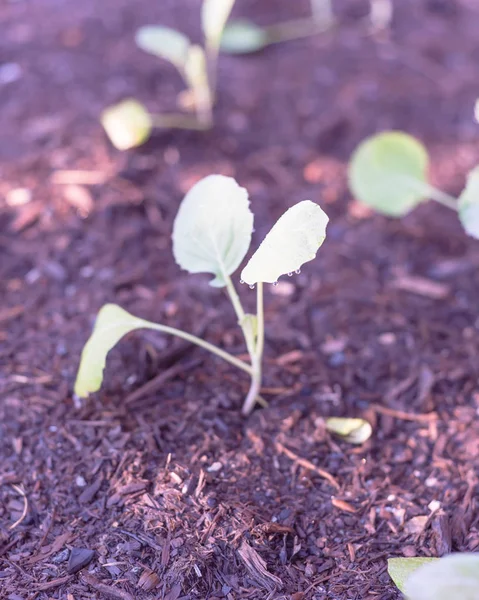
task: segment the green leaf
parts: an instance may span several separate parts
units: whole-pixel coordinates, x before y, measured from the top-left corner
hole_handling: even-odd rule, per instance
[[[479,240],[479,165],[469,172],[466,186],[459,197],[458,204],[459,218],[467,234]]]
[[[201,15],[202,27],[208,47],[218,48],[220,43],[224,28],[233,7],[235,0],[203,0]]]
[[[101,122],[110,140],[115,147],[120,150],[126,150],[140,145],[148,139],[151,133],[152,127],[152,120],[150,115],[144,106],[139,102],[134,99],[127,99],[104,110],[101,116]]]
[[[275,224],[251,258],[241,273],[242,280],[251,285],[261,282],[276,282],[281,275],[298,271],[304,263],[314,259],[326,236],[326,227],[329,219],[320,206],[306,199],[287,210]]]
[[[331,417],[326,420],[326,429],[331,432],[341,437],[346,441],[353,444],[362,444],[370,438],[372,434],[372,425],[367,421],[360,418],[349,418]]]
[[[427,172],[428,168],[428,157],[426,149],[417,139],[403,132],[392,131],[378,134],[367,139],[360,144],[353,154],[349,167],[349,182],[352,193],[363,203],[384,214],[395,217],[403,216],[409,212],[428,197],[428,191]]]
[[[173,251],[175,259],[179,266],[191,273],[211,273],[216,277],[210,284],[216,287],[226,286],[225,278],[235,271],[243,259],[250,245],[253,226],[253,215],[249,208],[248,192],[240,187],[233,178],[220,175],[211,175],[196,183],[182,201],[173,227]]]
[[[420,557],[414,557],[410,558],[394,558],[388,559],[388,573],[395,584],[401,592],[405,592],[405,584],[412,573],[424,565],[429,563],[438,561],[438,558]]]
[[[245,54],[257,52],[267,46],[269,42],[267,32],[252,22],[247,20],[237,20],[227,24],[224,30],[220,47],[223,52],[231,54]]]
[[[168,61],[181,71],[183,71],[191,44],[189,39],[183,34],[174,29],[162,26],[145,26],[138,29],[135,38],[136,43],[140,49]]]
[[[479,554],[466,553],[450,555],[424,565],[412,573],[405,581],[404,592],[409,600],[479,600]]]
[[[125,335],[133,330],[150,326],[148,322],[134,316],[115,304],[106,304],[101,309],[98,314],[92,334],[83,349],[74,389],[75,394],[80,397],[86,397],[91,393],[98,391],[101,387],[107,354],[119,341]]]

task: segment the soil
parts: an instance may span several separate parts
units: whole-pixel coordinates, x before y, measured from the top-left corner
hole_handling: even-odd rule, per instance
[[[198,40],[198,0],[17,1],[3,3],[0,12],[1,165],[0,268],[0,597],[8,599],[189,599],[392,600],[400,597],[387,573],[387,558],[395,556],[440,556],[451,551],[479,551],[478,471],[479,463],[479,338],[478,334],[479,246],[464,235],[454,215],[439,205],[427,204],[399,222],[372,214],[354,202],[347,189],[346,162],[362,137],[387,128],[405,129],[421,138],[431,152],[433,181],[452,194],[459,193],[467,172],[478,160],[478,126],[472,118],[479,80],[479,8],[475,0],[404,0],[397,2],[391,30],[375,36],[368,31],[366,0],[337,0],[338,28],[330,34],[275,46],[251,57],[221,57],[216,125],[210,133],[158,132],[141,148],[123,154],[112,149],[97,121],[104,106],[133,95],[157,112],[172,109],[182,83],[170,66],[136,50],[132,36],[139,25],[156,22],[176,26]],[[225,363],[191,346],[144,331],[130,335],[109,356],[103,390],[84,402],[73,397],[72,389],[81,350],[101,305],[111,300],[140,316],[197,332],[239,356],[246,352],[225,294],[208,286],[208,278],[182,273],[171,258],[171,224],[182,196],[196,180],[215,171],[234,176],[249,189],[256,218],[256,244],[286,207],[307,197],[321,203],[331,218],[327,239],[316,260],[296,276],[266,290],[266,347],[264,393],[270,404],[244,419],[239,412],[249,381]],[[264,24],[307,14],[307,2],[243,0],[235,12]],[[354,447],[326,433],[323,419],[331,415],[365,417],[373,424],[373,436],[364,445]],[[241,289],[245,304],[253,306],[254,292]]]

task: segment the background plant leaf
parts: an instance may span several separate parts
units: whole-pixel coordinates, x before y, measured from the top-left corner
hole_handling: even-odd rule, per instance
[[[469,172],[466,186],[462,192],[458,199],[458,204],[459,218],[467,234],[479,240],[479,165]]]
[[[202,28],[208,47],[218,48],[222,37],[223,31],[234,4],[235,0],[203,0],[201,15]]]
[[[91,335],[83,349],[74,388],[75,394],[80,397],[86,397],[90,394],[99,390],[102,383],[107,354],[119,341],[125,335],[133,330],[150,326],[148,322],[134,316],[115,304],[106,304],[100,310],[97,316],[93,331]]]
[[[331,417],[326,420],[326,429],[331,432],[341,437],[346,441],[355,444],[362,444],[370,438],[372,434],[372,427],[370,423],[364,419],[358,418],[351,418]]]
[[[233,54],[245,54],[257,52],[267,46],[269,42],[267,32],[252,22],[247,20],[237,20],[226,24],[221,41],[221,50],[226,53]]]
[[[152,130],[152,120],[150,114],[142,104],[134,99],[127,99],[113,106],[111,106],[104,110],[101,116],[101,122],[110,140],[115,147],[120,150],[126,150],[140,145],[148,139]]]
[[[176,30],[171,28],[158,25],[148,25],[138,29],[136,33],[135,40],[138,47],[147,52],[168,61],[181,71],[183,71],[187,60],[191,43],[188,37]]]
[[[299,203],[287,210],[275,224],[251,258],[242,272],[241,279],[252,286],[258,282],[275,282],[283,274],[292,273],[301,268],[304,263],[314,259],[326,236],[326,228],[329,218],[319,205],[307,200]]]
[[[402,132],[393,131],[377,134],[367,139],[360,144],[353,154],[349,167],[349,182],[352,193],[363,203],[384,214],[395,217],[403,216],[427,198],[427,185],[428,155],[426,150],[420,142],[412,136]]]
[[[209,283],[216,287],[224,287],[226,278],[237,269],[249,248],[253,227],[253,215],[249,208],[248,192],[232,178],[221,175],[210,175],[200,181],[187,193],[180,206],[173,228],[173,251],[175,259],[179,266],[191,273],[212,273],[216,278]]]
[[[388,559],[388,572],[391,578],[400,591],[404,593],[406,580],[410,577],[412,573],[424,565],[438,560],[437,558],[423,557],[419,557],[405,558],[400,557],[396,558],[392,558]]]
[[[479,554],[465,553],[449,555],[428,564],[423,565],[412,573],[404,582],[404,592],[409,600],[479,600]]]

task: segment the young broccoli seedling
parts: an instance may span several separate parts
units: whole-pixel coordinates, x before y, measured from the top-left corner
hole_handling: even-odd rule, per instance
[[[319,205],[308,200],[300,202],[289,209],[281,216],[242,270],[240,283],[247,283],[253,290],[256,286],[257,302],[256,314],[246,314],[231,278],[242,262],[250,246],[253,229],[253,214],[249,207],[248,193],[232,178],[219,175],[211,175],[201,180],[187,193],[180,206],[173,227],[173,254],[178,265],[190,273],[209,273],[215,276],[210,283],[213,287],[226,288],[244,337],[251,363],[245,362],[210,343],[189,333],[161,324],[153,323],[136,317],[114,304],[107,304],[100,309],[92,334],[83,350],[74,390],[80,398],[100,389],[107,354],[125,334],[136,329],[147,328],[180,337],[209,351],[247,373],[251,379],[250,388],[241,411],[246,415],[252,411],[256,402],[261,402],[262,361],[264,346],[263,283],[276,283],[280,275],[299,273],[303,264],[314,259],[325,238],[328,218]]]
[[[360,144],[353,154],[349,167],[349,182],[351,190],[358,200],[383,214],[393,217],[401,217],[406,215],[422,202],[431,199],[457,212],[460,221],[467,234],[479,240],[479,166],[471,170],[468,175],[466,186],[457,199],[434,187],[428,180],[428,171],[429,159],[427,151],[423,145],[411,135],[398,131],[382,132],[369,138]]]
[[[153,126],[164,129],[175,128],[206,130],[213,126],[213,109],[216,92],[216,74],[220,43],[224,28],[233,6],[235,0],[203,0],[201,12],[201,21],[204,38],[204,46],[193,44],[187,36],[172,28],[161,26],[143,26],[136,32],[136,43],[143,50],[169,62],[178,70],[186,85],[186,89],[181,96],[181,103],[186,112],[180,113],[151,115],[141,103],[133,99],[125,100],[106,109],[101,116],[101,122],[111,141],[121,151],[140,145],[150,136]]]
[[[408,558],[394,558],[388,560],[388,572],[395,584],[408,600],[479,600],[479,554],[467,553],[458,553],[439,558],[424,558],[420,557]]]

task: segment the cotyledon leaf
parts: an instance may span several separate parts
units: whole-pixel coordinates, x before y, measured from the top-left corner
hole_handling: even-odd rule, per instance
[[[370,438],[372,434],[372,427],[370,423],[364,419],[358,418],[329,417],[326,421],[326,429],[331,432],[341,437],[347,442],[355,444],[362,444]]]
[[[388,572],[391,578],[400,591],[404,592],[405,588],[405,583],[412,573],[424,565],[438,560],[437,558],[423,557],[417,557],[407,558],[400,557],[396,558],[392,558],[388,559]]]
[[[101,122],[110,140],[115,147],[120,150],[126,150],[140,145],[148,139],[151,133],[152,127],[152,120],[150,115],[146,109],[141,103],[134,99],[126,99],[119,103],[109,107],[103,111],[101,118]]]
[[[245,54],[257,52],[267,46],[269,42],[267,32],[253,22],[246,20],[237,20],[228,23],[224,29],[221,41],[221,51],[231,54]]]
[[[404,586],[404,593],[409,600],[479,600],[479,554],[467,553],[447,555],[436,561],[423,565],[412,573],[406,580]]]
[[[188,37],[176,30],[168,27],[152,25],[140,27],[136,33],[135,40],[138,47],[147,52],[168,61],[181,71],[184,69],[191,43]]]
[[[363,203],[384,214],[395,217],[403,216],[427,198],[428,194],[427,172],[428,168],[428,154],[423,145],[411,135],[398,131],[390,131],[378,134],[368,138],[360,144],[353,154],[348,170],[349,182],[352,193]]]
[[[116,304],[106,304],[100,309],[91,335],[83,349],[74,388],[75,394],[80,397],[86,397],[90,394],[99,390],[102,383],[107,354],[119,341],[122,337],[133,330],[150,326],[148,321],[135,317]]]
[[[458,199],[458,204],[459,218],[467,234],[479,240],[479,165],[469,172],[466,187],[462,192]]]
[[[201,15],[202,27],[206,41],[208,46],[217,48],[219,45],[225,25],[233,7],[235,0],[203,0]]]
[[[303,264],[314,259],[326,236],[326,228],[329,218],[319,205],[307,200],[298,203],[286,211],[274,225],[241,273],[241,279],[251,286],[259,282],[275,283],[281,275],[298,271]]]
[[[186,195],[181,204],[174,223],[173,234],[173,254],[178,265],[191,273],[212,273],[216,278],[209,283],[215,287],[222,287],[226,285],[225,278],[237,269],[249,248],[253,227],[253,215],[249,208],[248,192],[232,178],[221,175],[210,175],[196,183]]]

